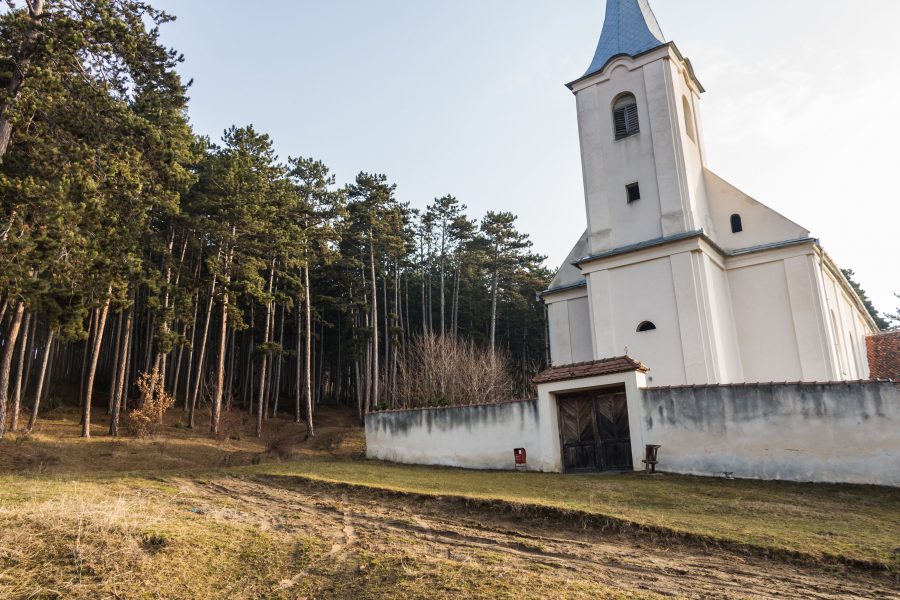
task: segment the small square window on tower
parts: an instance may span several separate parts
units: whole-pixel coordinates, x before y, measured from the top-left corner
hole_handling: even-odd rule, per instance
[[[627,197],[627,202],[630,203],[640,200],[640,189],[638,183],[634,183],[626,185]]]

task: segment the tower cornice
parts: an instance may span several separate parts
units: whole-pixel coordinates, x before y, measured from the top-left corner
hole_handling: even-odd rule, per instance
[[[615,64],[627,64],[631,68],[636,68],[660,58],[673,58],[684,65],[689,79],[696,88],[697,93],[701,94],[706,91],[695,74],[691,61],[684,57],[674,42],[668,42],[633,56],[628,54],[620,54],[610,57],[604,65],[599,70],[585,75],[564,85],[574,93],[607,79],[610,68]]]

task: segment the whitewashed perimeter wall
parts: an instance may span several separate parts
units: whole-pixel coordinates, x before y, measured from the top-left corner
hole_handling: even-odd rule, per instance
[[[365,417],[367,453],[369,458],[401,463],[438,465],[476,469],[515,469],[514,454],[515,448],[527,448],[528,470],[545,470],[545,461],[538,445],[540,422],[537,400],[499,404],[371,413]]]
[[[704,475],[733,473],[734,477],[799,481],[852,483],[900,486],[900,385],[884,382],[850,382],[826,384],[780,384],[655,388],[642,389],[643,425],[643,443],[660,445],[659,467],[662,471]]]

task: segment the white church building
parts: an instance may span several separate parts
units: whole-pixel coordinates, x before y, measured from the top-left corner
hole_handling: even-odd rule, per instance
[[[809,231],[747,195],[709,170],[703,141],[699,102],[703,89],[689,61],[664,37],[647,0],[607,0],[606,19],[595,56],[585,75],[568,85],[576,100],[581,149],[587,227],[543,296],[547,311],[552,366],[534,378],[537,399],[483,405],[377,412],[366,415],[367,455],[373,459],[480,469],[523,469],[571,473],[640,470],[648,462],[668,472],[753,478],[900,485],[900,382],[869,380],[865,339],[877,329],[855,292]]]
[[[784,381],[831,381],[867,379],[866,337],[878,330],[854,291],[808,230],[747,195],[708,169],[703,139],[701,97],[704,90],[690,62],[664,37],[647,0],[609,0],[599,46],[586,74],[568,85],[577,102],[587,226],[543,297],[548,309],[551,359],[554,366],[631,355],[650,367],[649,378],[653,386]]]

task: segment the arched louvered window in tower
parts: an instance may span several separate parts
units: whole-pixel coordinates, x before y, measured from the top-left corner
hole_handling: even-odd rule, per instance
[[[733,214],[730,219],[731,223],[731,228],[733,233],[739,233],[743,231],[742,219],[739,214]]]
[[[613,116],[615,132],[615,139],[619,140],[639,133],[640,130],[636,98],[629,92],[618,97],[613,105]]]

